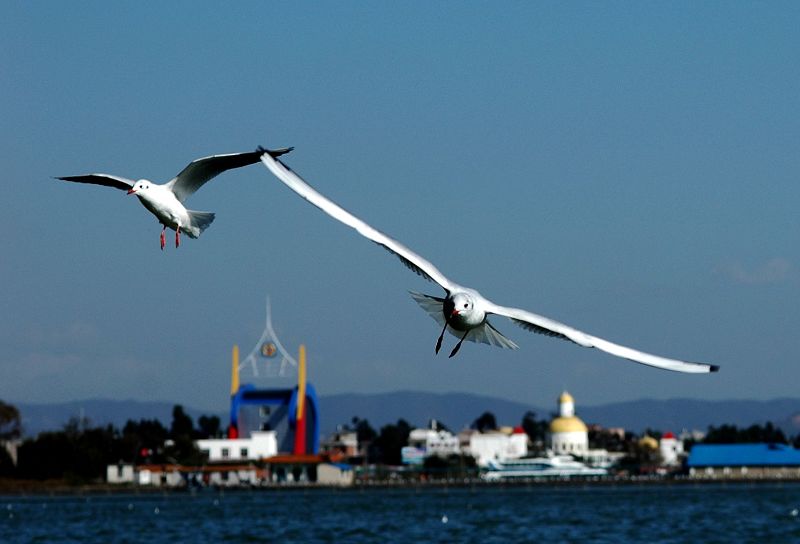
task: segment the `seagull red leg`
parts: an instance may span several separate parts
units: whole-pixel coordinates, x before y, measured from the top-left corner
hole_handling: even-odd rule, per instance
[[[180,245],[180,226],[179,224],[176,228],[175,242],[175,246],[177,249]]]
[[[160,245],[162,252],[165,248],[165,233],[166,225],[164,225],[161,232],[160,237]]]

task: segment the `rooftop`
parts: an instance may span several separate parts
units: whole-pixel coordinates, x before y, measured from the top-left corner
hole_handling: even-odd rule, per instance
[[[755,444],[701,444],[693,446],[688,459],[688,467],[709,466],[800,466],[800,450],[784,444],[757,443]]]

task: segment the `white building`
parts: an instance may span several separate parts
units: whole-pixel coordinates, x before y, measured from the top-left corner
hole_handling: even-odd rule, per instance
[[[670,466],[675,466],[680,465],[684,454],[683,441],[676,438],[672,432],[666,432],[661,438],[659,442],[659,451],[663,465]]]
[[[353,467],[345,464],[340,464],[322,463],[317,466],[317,483],[321,485],[336,486],[342,486],[344,487],[353,485],[355,478]]]
[[[114,484],[134,483],[136,479],[135,469],[134,465],[125,463],[119,463],[121,464],[107,465],[107,473],[106,482]]]
[[[434,420],[430,428],[418,428],[411,431],[408,438],[408,448],[421,452],[423,457],[437,456],[444,457],[454,454],[459,454],[460,450],[458,437],[446,430],[435,430],[436,423]]]
[[[579,456],[585,456],[588,451],[588,429],[582,420],[575,416],[575,407],[574,398],[565,390],[558,399],[559,409],[559,416],[552,420],[550,427],[550,447],[557,455],[568,454]]]
[[[217,462],[258,460],[276,455],[278,454],[277,440],[275,431],[252,431],[250,438],[224,439],[203,439],[195,441],[197,446],[208,458],[209,462]]]
[[[486,466],[491,460],[514,459],[526,456],[528,452],[528,437],[522,428],[508,428],[482,433],[476,431],[469,435],[469,443],[464,452],[474,457],[478,466]]]
[[[183,485],[184,481],[182,476],[177,466],[139,466],[135,472],[136,484],[159,487],[161,486],[174,487],[178,487]]]
[[[333,456],[353,457],[359,454],[359,446],[357,432],[349,430],[339,429],[320,445],[323,452]]]

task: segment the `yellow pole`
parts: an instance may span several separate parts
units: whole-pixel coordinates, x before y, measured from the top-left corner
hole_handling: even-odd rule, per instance
[[[298,381],[298,398],[296,416],[296,420],[302,420],[303,418],[304,403],[306,391],[306,350],[305,346],[301,344],[299,348]]]
[[[239,388],[239,350],[238,345],[234,345],[232,352],[232,367],[231,390],[231,396],[235,395]]]

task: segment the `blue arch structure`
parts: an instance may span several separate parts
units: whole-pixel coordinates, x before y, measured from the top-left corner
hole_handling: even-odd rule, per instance
[[[239,431],[239,411],[244,406],[257,406],[274,405],[287,407],[289,428],[296,433],[296,409],[299,395],[297,387],[289,389],[257,389],[253,384],[242,384],[236,394],[231,397],[231,404],[230,425]],[[317,396],[312,384],[306,382],[305,407],[306,412],[305,416],[307,432],[311,431],[310,442],[312,451],[306,453],[319,454],[319,412]]]

